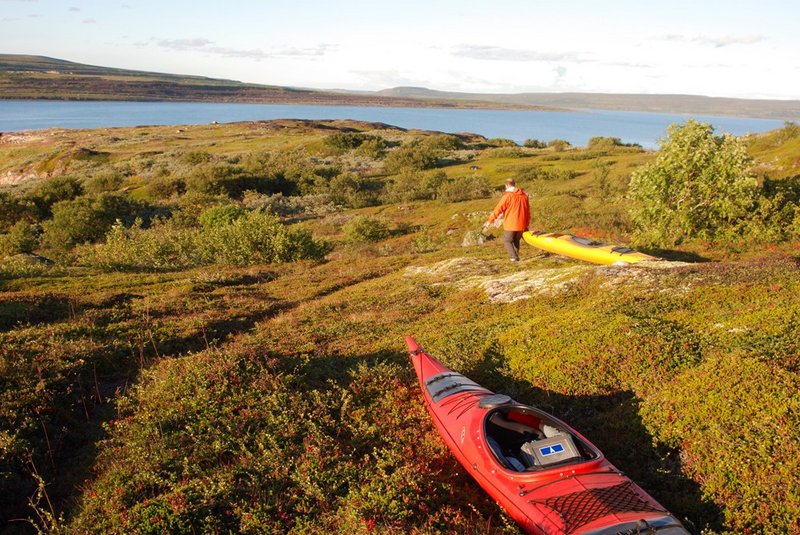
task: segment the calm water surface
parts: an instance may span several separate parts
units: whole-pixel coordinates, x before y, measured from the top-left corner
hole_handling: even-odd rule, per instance
[[[646,148],[656,148],[659,139],[665,136],[667,126],[673,123],[683,123],[690,117],[713,125],[718,133],[726,132],[736,135],[762,132],[784,126],[779,120],[713,116],[589,110],[569,112],[367,107],[204,103],[127,102],[8,101],[0,101],[0,132],[50,128],[88,128],[148,125],[180,125],[290,118],[299,119],[351,119],[386,123],[400,127],[451,132],[472,132],[491,138],[496,137],[509,138],[521,144],[527,139],[549,140],[564,139],[575,145],[586,145],[590,138],[596,136],[619,137],[624,143],[637,143]]]

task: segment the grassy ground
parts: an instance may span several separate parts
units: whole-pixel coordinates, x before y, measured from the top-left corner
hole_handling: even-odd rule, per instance
[[[409,334],[448,365],[492,389],[556,414],[594,441],[610,460],[696,531],[785,533],[800,530],[798,328],[800,310],[797,244],[787,243],[751,250],[696,244],[660,255],[683,261],[652,267],[598,267],[543,254],[525,245],[519,265],[508,263],[498,240],[462,248],[462,238],[479,227],[497,198],[461,202],[411,201],[328,214],[303,223],[336,245],[326,261],[243,267],[209,267],[157,273],[107,273],[84,267],[55,267],[37,276],[0,279],[0,336],[2,521],[8,534],[26,529],[25,517],[42,528],[65,532],[170,533],[223,532],[411,532],[516,533],[514,524],[463,472],[439,440],[423,406],[402,341]],[[533,196],[534,227],[627,242],[625,185],[630,172],[653,156],[640,151],[526,151],[522,157],[489,147],[469,149],[443,171],[451,177],[483,173],[493,184],[515,175]],[[319,124],[256,124],[120,129],[58,133],[18,144],[0,143],[0,172],[34,169],[56,158],[53,173],[92,171],[89,164],[72,162],[69,151],[82,147],[109,154],[105,163],[132,164],[144,157],[165,161],[197,149],[230,156],[263,148],[321,147]],[[774,178],[792,179],[796,147],[761,137],[751,146]],[[357,214],[387,220],[392,236],[377,243],[345,243],[341,226]],[[384,136],[400,141],[417,134],[381,129]],[[127,176],[126,187],[147,182],[144,171]]]

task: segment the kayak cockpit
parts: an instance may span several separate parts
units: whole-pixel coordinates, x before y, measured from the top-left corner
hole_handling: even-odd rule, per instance
[[[508,470],[522,472],[540,471],[556,467],[585,462],[600,457],[600,452],[573,432],[564,424],[548,414],[535,408],[516,404],[496,408],[487,412],[484,421],[484,430],[487,443],[494,456],[501,465]]]

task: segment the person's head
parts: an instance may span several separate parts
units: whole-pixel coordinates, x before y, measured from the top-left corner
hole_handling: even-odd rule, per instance
[[[505,190],[508,191],[514,191],[516,188],[515,180],[510,178],[505,180]]]

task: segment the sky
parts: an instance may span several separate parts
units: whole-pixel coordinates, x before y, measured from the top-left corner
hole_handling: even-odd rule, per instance
[[[800,3],[796,0],[725,1],[713,0],[628,1],[450,0],[269,0],[255,1],[157,0],[0,0],[0,53],[41,55],[94,65],[229,79],[261,84],[326,89],[376,90],[400,86],[413,86],[448,91],[494,93],[549,92],[593,92],[702,95],[718,97],[800,99]]]

